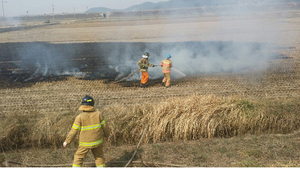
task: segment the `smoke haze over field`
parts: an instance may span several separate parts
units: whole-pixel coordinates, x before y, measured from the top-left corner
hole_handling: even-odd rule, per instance
[[[245,42],[216,42],[212,41],[210,42],[189,42],[167,43],[145,43],[145,48],[139,52],[140,57],[135,57],[136,59],[124,56],[128,62],[125,65],[129,66],[132,72],[137,69],[137,61],[142,58],[141,55],[146,51],[150,52],[149,62],[158,66],[167,54],[171,54],[174,68],[182,72],[187,75],[193,75],[209,73],[231,72],[235,72],[266,69],[268,66],[268,61],[277,55],[264,50],[269,49],[276,49],[277,47],[269,44],[265,44]],[[150,77],[154,79],[162,77],[161,68],[152,68],[150,67],[148,72]],[[182,75],[174,71],[170,74],[175,78],[180,78]],[[127,79],[130,80],[136,80],[140,78],[139,74]]]
[[[150,52],[149,62],[158,66],[167,54],[171,54],[174,68],[182,72],[187,75],[193,75],[207,73],[230,72],[235,72],[268,69],[268,61],[278,55],[278,51],[281,47],[276,43],[285,37],[281,34],[283,28],[275,22],[262,18],[257,18],[257,13],[247,8],[247,12],[240,12],[244,10],[238,7],[232,7],[224,11],[219,8],[211,8],[216,10],[218,20],[213,22],[213,27],[199,27],[209,22],[198,22],[197,18],[192,13],[188,23],[181,24],[197,23],[189,27],[179,26],[172,22],[177,20],[161,20],[166,22],[159,25],[161,30],[158,38],[164,40],[161,42],[127,42],[112,42],[61,44],[35,43],[8,44],[17,48],[11,46],[6,55],[1,53],[1,58],[8,57],[9,54],[14,56],[15,60],[22,60],[22,62],[17,62],[15,65],[25,71],[30,72],[31,75],[22,80],[31,80],[45,76],[52,76],[82,74],[86,73],[95,78],[112,78],[117,80],[125,76],[138,69],[137,61],[141,59],[144,52]],[[149,68],[149,74],[151,79],[162,78],[161,67]],[[192,33],[203,29],[207,34],[198,37],[198,40],[195,40]],[[126,80],[136,80],[140,79],[140,75],[136,74]],[[175,10],[170,13],[175,18],[182,14],[181,13]],[[172,78],[179,78],[183,76],[173,71]],[[141,30],[139,33],[146,37],[149,32]],[[117,33],[119,35],[128,33],[119,29]],[[180,39],[176,42],[171,42],[174,37]],[[280,17],[283,20],[289,14]],[[202,15],[210,20],[210,16]],[[158,26],[149,24],[147,27]],[[145,25],[143,20],[141,20],[141,25]],[[21,73],[16,70],[14,74]],[[6,72],[2,68],[1,73]],[[174,33],[169,33],[175,30]]]
[[[239,6],[229,8],[231,9],[222,10],[222,7],[215,9],[218,14],[218,21],[215,25],[215,29],[210,31],[206,36],[211,41],[200,41],[188,40],[187,31],[188,32],[192,32],[202,28],[190,27],[186,30],[172,27],[173,23],[166,21],[165,29],[161,30],[166,32],[164,33],[161,38],[167,40],[173,38],[173,35],[169,36],[168,29],[177,29],[176,36],[181,37],[188,41],[181,43],[163,43],[157,46],[147,43],[143,51],[140,52],[140,59],[143,52],[147,51],[151,55],[149,59],[150,63],[158,64],[164,59],[166,54],[171,54],[174,67],[179,70],[188,75],[192,75],[206,73],[229,72],[235,72],[255,70],[263,70],[268,68],[269,64],[269,60],[278,56],[278,51],[282,48],[276,45],[282,40],[288,40],[283,37],[280,25],[263,18],[257,18],[257,9],[249,8],[247,4]],[[149,76],[153,78],[158,78],[162,76],[159,68],[149,68]],[[172,11],[173,18],[180,16],[181,12]],[[287,12],[284,16],[280,16],[280,19],[284,19],[289,16]],[[135,76],[128,80],[138,79],[141,77]],[[236,16],[230,21],[227,16]],[[213,39],[226,39],[228,40],[216,41]],[[172,72],[172,76],[176,78],[176,72]],[[198,2],[200,1],[186,1],[190,3]],[[183,2],[178,0],[179,4]],[[222,1],[213,1],[215,3]],[[267,8],[260,8],[260,10]],[[133,72],[134,68],[130,71]],[[297,36],[292,37],[296,38]]]
[[[74,76],[88,75],[94,79],[100,78],[117,80],[128,75],[132,72],[138,69],[137,61],[141,59],[144,52],[150,52],[149,62],[158,66],[168,53],[172,54],[173,67],[187,75],[193,75],[206,73],[227,72],[238,72],[250,69],[263,69],[267,68],[268,60],[275,56],[274,54],[263,50],[267,48],[276,50],[276,46],[262,43],[210,41],[211,42],[183,42],[161,43],[93,43],[71,44],[26,43],[6,44],[10,47],[0,46],[3,49],[0,55],[1,60],[6,59],[13,59],[12,64],[6,64],[2,66],[0,71],[1,75],[7,74],[16,81],[37,81],[49,78],[63,75]],[[151,79],[162,78],[161,67],[149,67],[149,75]],[[137,73],[126,80],[139,80],[141,76]],[[183,75],[174,71],[172,73],[173,78],[179,78]],[[17,69],[10,73],[7,71],[11,69]]]

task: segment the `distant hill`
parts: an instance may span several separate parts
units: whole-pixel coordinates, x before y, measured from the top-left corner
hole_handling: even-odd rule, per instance
[[[296,2],[300,3],[300,0],[251,0],[253,1],[245,0],[170,0],[166,2],[151,3],[153,2],[145,2],[141,4],[134,5],[128,8],[122,10],[118,10],[101,7],[97,7],[89,9],[87,12],[91,13],[100,12],[104,12],[123,11],[131,11],[152,10],[163,9],[184,8],[194,7],[211,6],[231,5],[242,4],[255,4],[262,3],[281,3]]]
[[[84,13],[98,13],[109,12],[118,11],[118,10],[102,7],[93,7],[95,8],[91,8],[87,11]]]
[[[164,2],[153,3],[151,2],[146,2],[138,5],[134,5],[128,8],[124,9],[125,11],[129,11],[144,10],[162,9],[166,8],[168,7],[168,3]]]

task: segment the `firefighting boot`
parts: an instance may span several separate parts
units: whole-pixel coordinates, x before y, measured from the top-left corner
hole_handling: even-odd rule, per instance
[[[160,85],[165,86],[165,83],[163,82],[160,83],[162,84]]]
[[[141,83],[140,82],[140,87],[143,88],[145,88],[145,84]]]

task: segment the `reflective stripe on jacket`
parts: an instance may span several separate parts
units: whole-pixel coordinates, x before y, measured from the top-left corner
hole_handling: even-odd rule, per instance
[[[106,123],[106,122],[105,118],[100,124],[98,124],[87,126],[79,126],[74,123],[72,127],[73,128],[77,130],[85,131],[86,130],[91,130],[99,128],[102,128],[100,127]]]
[[[168,59],[166,59],[161,62],[162,70],[163,73],[171,73],[171,68],[173,65],[172,66],[172,61]]]
[[[79,140],[79,145],[85,146],[88,147],[95,146],[101,144],[103,141],[103,137],[102,139],[94,142],[80,142]]]
[[[86,107],[90,107],[89,111],[84,111],[76,117],[72,127],[67,137],[65,143],[69,143],[74,140],[75,137],[77,133],[80,133],[79,138],[79,143],[81,146],[90,147],[95,147],[102,143],[104,137],[108,137],[109,135],[109,129],[106,123],[106,121],[102,114],[102,113],[97,110],[96,110],[91,106],[84,106]]]

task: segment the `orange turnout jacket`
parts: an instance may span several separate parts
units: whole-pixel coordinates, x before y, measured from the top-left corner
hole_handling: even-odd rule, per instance
[[[71,141],[73,141],[77,133],[80,133],[79,138],[79,145],[86,147],[93,148],[99,146],[103,141],[104,137],[109,137],[109,133],[110,133],[109,129],[106,123],[106,119],[105,119],[100,111],[96,110],[93,106],[83,105],[81,106],[80,106],[79,110],[83,110],[83,112],[76,117],[72,127],[65,141],[68,145]]]

